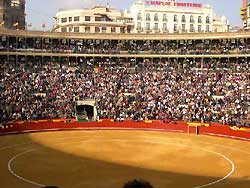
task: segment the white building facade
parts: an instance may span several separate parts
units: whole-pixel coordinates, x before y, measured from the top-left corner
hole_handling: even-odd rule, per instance
[[[228,32],[230,30],[230,26],[229,22],[225,16],[219,16],[215,15],[213,19],[213,32]]]
[[[213,25],[214,15],[214,11],[212,7],[208,5],[204,6],[198,3],[185,3],[177,2],[174,0],[163,1],[147,0],[139,0],[134,2],[126,12],[128,14],[134,19],[135,27],[135,33],[181,33],[204,32],[214,32]]]
[[[123,12],[118,11],[113,8],[109,8],[101,6],[90,9],[70,10],[58,12],[56,16],[56,24],[54,27],[54,31],[61,32],[70,32],[93,33],[183,33],[206,32],[229,32],[229,26],[226,18],[217,16],[212,7],[208,5],[204,6],[199,3],[188,3],[176,2],[176,0],[154,1],[156,0],[136,0],[128,9]]]
[[[126,17],[123,13],[116,10],[116,9],[100,6],[96,6],[95,8],[89,9],[69,10],[61,11],[57,13],[55,19],[56,19],[56,23],[53,30],[57,32],[69,32],[92,33],[130,33],[133,29],[133,19]]]

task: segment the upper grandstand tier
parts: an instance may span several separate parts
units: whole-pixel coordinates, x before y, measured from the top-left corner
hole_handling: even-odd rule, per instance
[[[79,39],[97,39],[124,40],[122,39],[129,40],[178,40],[183,39],[181,40],[194,39],[192,40],[199,39],[217,39],[248,38],[250,37],[250,32],[246,31],[232,32],[221,32],[199,33],[173,33],[165,34],[157,33],[159,34],[148,33],[150,34],[142,33],[67,33],[49,32],[39,31],[19,30],[15,30],[1,29],[0,32],[1,35],[21,37],[35,37],[40,38],[45,37],[52,38],[56,38]]]
[[[103,56],[128,57],[143,57],[147,56],[158,57],[194,57],[210,57],[211,55],[215,57],[245,57],[250,55],[250,32],[218,33],[208,33],[186,34],[121,34],[89,34],[67,33],[30,31],[0,30],[0,45],[1,55],[39,55],[43,56],[52,54],[59,56],[98,56],[98,54],[102,54]]]

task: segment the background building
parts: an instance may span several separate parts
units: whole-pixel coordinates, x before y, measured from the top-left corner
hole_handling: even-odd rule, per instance
[[[208,5],[204,6],[198,3],[186,3],[176,2],[175,0],[161,1],[157,1],[151,0],[145,1],[139,0],[134,2],[126,12],[133,17],[135,24],[135,33],[177,33],[208,32],[212,32],[216,30],[223,31],[228,31],[228,25],[227,21],[215,15],[214,11],[212,7]],[[215,19],[215,25],[213,24]]]
[[[213,22],[213,32],[228,32],[230,30],[230,26],[228,21],[226,17],[224,16],[221,17],[221,16],[214,15]]]
[[[24,30],[25,28],[26,23],[25,20],[25,5],[26,1],[24,0],[0,0],[0,27],[6,28],[9,29],[19,29]]]
[[[247,27],[247,0],[242,0],[242,7],[240,13],[243,25],[243,29],[246,29]]]
[[[120,12],[115,9],[101,6],[97,6],[91,9],[69,10],[61,11],[57,13],[56,17],[56,24],[54,27],[54,31],[61,32],[71,32],[92,33],[130,33],[133,29],[133,19],[123,14],[125,13]]]
[[[246,29],[249,30],[250,28],[250,0],[247,1],[246,14],[246,23],[245,26],[246,24]]]
[[[89,9],[73,10],[61,11],[56,14],[56,23],[54,30],[58,32],[70,32],[93,33],[167,33],[183,33],[206,32],[229,32],[229,24],[226,17],[221,17],[215,14],[214,9],[208,5],[204,6],[198,3],[185,3],[177,2],[174,0],[163,1],[145,0],[136,0],[129,8],[123,12],[117,11],[116,9],[100,6]]]

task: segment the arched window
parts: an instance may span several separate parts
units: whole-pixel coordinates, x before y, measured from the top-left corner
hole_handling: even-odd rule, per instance
[[[206,25],[206,32],[210,32],[210,28],[209,25]]]
[[[194,25],[192,24],[190,24],[190,32],[194,32]]]
[[[198,23],[202,23],[202,19],[200,15],[198,18]]]
[[[146,15],[146,21],[150,21],[150,14],[148,12]]]
[[[209,24],[210,24],[210,19],[208,15],[206,18],[206,23]]]
[[[182,15],[182,22],[186,22],[185,15]]]
[[[163,22],[166,22],[167,20],[167,15],[165,14],[163,14]]]
[[[167,31],[167,24],[165,23],[163,23],[163,31]]]
[[[177,22],[178,21],[177,16],[178,15],[174,15],[174,22]]]
[[[140,13],[138,13],[137,18],[137,20],[142,20],[142,14]]]
[[[194,23],[194,18],[192,14],[190,17],[190,23]]]
[[[178,32],[177,24],[174,24],[174,32]]]
[[[154,16],[154,21],[159,21],[157,12]]]

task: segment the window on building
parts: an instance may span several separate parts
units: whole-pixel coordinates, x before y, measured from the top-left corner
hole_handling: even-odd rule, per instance
[[[116,27],[111,27],[111,33],[116,33]]]
[[[100,33],[100,28],[99,27],[95,27],[95,33]]]
[[[194,18],[192,14],[190,17],[190,23],[194,23]]]
[[[69,32],[72,32],[73,31],[73,27],[69,27]]]
[[[159,28],[158,23],[155,23],[154,26],[154,30],[158,30]]]
[[[127,33],[131,33],[132,28],[129,26],[128,26],[126,30],[127,30]]]
[[[167,31],[167,24],[165,23],[163,23],[163,31]]]
[[[61,23],[66,23],[67,22],[67,18],[61,18]]]
[[[165,14],[163,14],[163,22],[167,22],[167,15]]]
[[[142,20],[142,14],[140,13],[138,13],[137,18],[137,20]]]
[[[72,22],[72,17],[69,17],[69,22]]]
[[[202,32],[201,28],[203,27],[200,25],[198,25],[198,32]]]
[[[102,27],[102,33],[106,33],[107,29],[106,27]]]
[[[208,25],[206,25],[206,32],[210,32],[210,26]]]
[[[185,15],[182,15],[182,22],[186,22],[186,20]]]
[[[182,32],[185,32],[186,31],[186,27],[185,24],[182,24]]]
[[[147,31],[150,30],[150,23],[146,23],[146,29]]]
[[[75,16],[77,17],[74,17],[74,20],[75,22],[80,21],[80,17],[79,16]]]
[[[102,23],[103,22],[111,21],[105,16],[103,16],[101,19]],[[122,21],[123,21],[123,20],[122,19]]]
[[[206,18],[206,24],[210,24],[210,19],[208,15]]]
[[[174,32],[177,32],[178,31],[178,27],[177,24],[174,24]]]
[[[89,16],[85,16],[85,21],[91,21],[91,17]]]
[[[202,23],[202,17],[200,15],[198,18],[198,23]]]
[[[146,15],[146,21],[150,21],[151,20],[150,15],[148,12]]]
[[[141,24],[141,22],[138,22],[137,25],[137,30],[141,30],[142,29]]]
[[[177,22],[178,21],[177,16],[178,15],[174,15],[174,22]]]
[[[61,32],[67,32],[67,28],[63,27],[65,28],[61,28]]]
[[[89,27],[85,27],[85,33],[90,33],[91,32],[91,28]]]
[[[157,21],[155,22],[159,21],[158,15],[157,12],[154,16],[154,21]]]
[[[194,32],[194,25],[192,24],[190,24],[190,32]]]
[[[99,21],[98,22],[102,21],[102,18],[100,17],[95,17],[95,21]]]
[[[121,33],[125,33],[125,28],[123,27],[121,27],[120,30]]]
[[[74,32],[79,32],[79,27],[74,27]]]
[[[124,20],[126,21],[124,22],[129,23],[133,23],[133,19],[131,18],[129,18]]]

